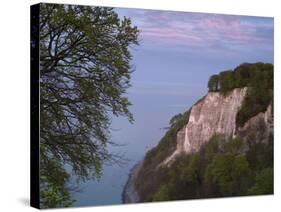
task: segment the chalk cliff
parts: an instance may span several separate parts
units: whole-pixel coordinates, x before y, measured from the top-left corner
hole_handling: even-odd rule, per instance
[[[273,187],[269,187],[261,189],[253,175],[242,174],[241,178],[237,177],[226,186],[213,179],[213,174],[217,175],[221,172],[210,172],[214,169],[226,169],[223,176],[227,175],[228,170],[234,170],[238,167],[248,169],[248,173],[261,174],[263,177],[266,172],[268,182],[272,182],[273,160],[273,131],[274,127],[273,112],[273,66],[269,64],[258,63],[254,64],[241,64],[232,71],[225,71],[211,77],[208,83],[209,92],[188,110],[171,118],[170,127],[160,140],[158,145],[147,152],[144,160],[133,169],[123,193],[123,202],[128,203],[132,202],[157,201],[180,199],[188,199],[210,197],[219,197],[227,195],[264,194],[271,194]],[[224,161],[228,159],[232,158],[225,166]],[[239,164],[233,165],[230,161],[234,161]],[[233,175],[226,179],[233,179]]]
[[[197,152],[203,144],[209,141],[211,137],[215,134],[222,134],[226,136],[230,136],[234,137],[236,134],[236,116],[241,106],[247,90],[247,88],[237,88],[232,91],[226,95],[224,95],[219,92],[210,92],[198,103],[192,107],[188,122],[177,134],[177,146],[175,151],[163,161],[162,165],[171,163],[178,155],[183,153],[187,154],[193,152]]]
[[[225,71],[211,77],[208,83],[209,91],[206,95],[185,112],[178,114],[171,118],[170,126],[157,145],[146,153],[145,158],[132,171],[123,192],[123,203],[159,201],[179,199],[186,199],[229,196],[236,196],[248,194],[273,194],[272,186],[262,188],[256,180],[256,175],[266,176],[268,182],[273,183],[273,131],[274,127],[273,112],[273,66],[269,64],[258,63],[240,65],[232,71]],[[238,175],[227,175],[232,170],[240,169]],[[218,182],[217,179],[224,179],[223,183]],[[213,173],[212,170],[221,170]],[[244,170],[245,174],[239,175]],[[225,164],[225,160],[230,160]]]
[[[272,104],[269,104],[265,112],[261,112],[249,119],[242,127],[236,126],[236,117],[238,112],[241,107],[247,92],[247,87],[244,88],[237,88],[233,90],[225,95],[219,92],[210,92],[201,100],[192,107],[188,119],[182,129],[177,132],[176,139],[176,145],[174,151],[169,155],[160,163],[156,167],[155,171],[160,167],[166,166],[169,167],[176,160],[178,156],[198,152],[202,146],[208,142],[216,133],[228,137],[235,138],[237,136],[245,141],[263,142],[267,142],[269,137],[273,134],[273,113]],[[123,192],[123,202],[128,203],[139,202],[139,196],[134,184],[139,172],[142,168],[143,162],[139,162],[134,168],[131,173]]]

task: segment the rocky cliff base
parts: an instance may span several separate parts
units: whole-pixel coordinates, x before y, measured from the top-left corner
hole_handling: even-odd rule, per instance
[[[140,170],[142,165],[142,161],[141,161],[137,163],[130,171],[128,179],[125,185],[124,189],[122,193],[122,202],[125,203],[135,203],[139,202],[140,199],[135,187],[135,184],[136,178]]]

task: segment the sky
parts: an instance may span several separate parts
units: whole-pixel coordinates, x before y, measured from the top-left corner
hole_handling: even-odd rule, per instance
[[[162,11],[135,9],[127,9],[117,8],[116,10],[120,17],[126,16],[131,18],[133,24],[139,28],[140,32],[139,39],[141,45],[132,47],[133,60],[132,64],[135,70],[132,76],[132,87],[129,91],[133,98],[142,95],[147,95],[146,98],[159,99],[158,105],[183,109],[195,99],[199,98],[207,92],[207,83],[210,76],[224,70],[232,69],[242,63],[247,62],[251,63],[260,61],[273,63],[273,18],[246,16],[223,15],[215,14]],[[166,104],[163,102],[165,98],[170,102]],[[177,98],[176,102],[171,98]],[[180,96],[183,100],[178,100]]]
[[[140,29],[139,46],[130,47],[133,58],[131,64],[134,70],[131,80],[131,85],[126,94],[132,104],[130,108],[135,120],[132,125],[123,117],[113,117],[111,129],[112,141],[123,146],[117,147],[110,147],[111,151],[125,155],[129,162],[124,166],[104,166],[103,176],[99,182],[89,181],[81,185],[82,192],[74,193],[74,197],[77,201],[74,206],[116,204],[121,203],[121,194],[130,170],[135,163],[143,158],[146,152],[158,143],[165,132],[163,128],[167,127],[170,119],[175,115],[186,111],[198,100],[207,93],[207,83],[210,76],[224,70],[233,69],[240,64],[246,62],[254,63],[259,61],[273,63],[273,18],[195,13],[160,11],[136,9],[123,9],[119,8],[115,9],[120,17],[131,17],[132,23]]]
[[[150,48],[164,48],[166,47],[184,51],[197,49],[205,52],[206,54],[200,53],[205,56],[210,53],[214,55],[210,58],[220,57],[222,53],[227,53],[227,56],[231,55],[232,56],[239,52],[245,55],[258,51],[264,56],[264,53],[272,53],[273,45],[273,18],[246,16],[224,15],[216,14],[179,12],[131,9],[124,9],[118,8],[116,10],[121,18],[123,16],[130,17],[133,22],[141,31],[140,36],[141,43]]]

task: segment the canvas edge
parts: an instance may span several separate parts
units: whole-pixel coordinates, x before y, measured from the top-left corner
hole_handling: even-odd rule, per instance
[[[39,82],[39,22],[40,4],[30,5],[30,125],[31,123],[30,130],[30,206],[34,207],[38,209],[40,208],[40,196],[39,173],[39,109],[40,105],[39,101],[40,101],[39,97],[40,93]]]

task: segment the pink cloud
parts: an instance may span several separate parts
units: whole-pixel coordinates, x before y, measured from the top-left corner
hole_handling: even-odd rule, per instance
[[[184,43],[188,42],[191,45],[200,45],[202,41],[202,37],[196,36],[193,32],[188,30],[189,29],[173,28],[165,28],[157,27],[159,28],[153,27],[155,28],[144,28],[141,32],[141,37],[145,39],[149,39],[153,41],[160,41],[158,40],[176,43],[181,44],[179,43]]]
[[[255,45],[267,41],[256,33],[256,27],[255,23],[247,24],[241,22],[241,16],[233,16],[209,14],[186,13],[146,11],[143,15],[140,28],[141,30],[141,39],[155,43],[159,42],[168,44],[177,44],[185,46],[196,46],[201,47],[212,46],[214,43],[219,42],[225,45],[231,46],[236,45],[240,46],[247,45]]]

